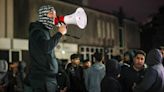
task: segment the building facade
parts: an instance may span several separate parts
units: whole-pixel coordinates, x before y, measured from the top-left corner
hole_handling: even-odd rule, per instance
[[[119,23],[119,18],[111,13],[108,13],[99,11],[86,7],[82,5],[78,5],[65,2],[58,0],[1,0],[0,3],[0,10],[1,14],[0,18],[1,22],[0,29],[1,27],[0,36],[0,45],[1,43],[0,49],[3,56],[6,56],[2,53],[7,53],[8,56],[5,58],[9,58],[8,61],[11,62],[14,60],[12,57],[15,51],[17,58],[15,59],[20,61],[23,60],[28,61],[28,35],[29,35],[28,31],[29,23],[33,21],[36,21],[37,17],[37,11],[40,6],[44,4],[50,4],[54,6],[57,12],[58,16],[63,15],[65,16],[74,13],[78,7],[83,7],[87,15],[87,25],[85,29],[81,29],[77,27],[77,25],[68,24],[68,34],[72,36],[73,37],[67,36],[63,37],[59,45],[56,49],[56,53],[60,59],[69,59],[69,55],[72,53],[78,53],[82,54],[84,60],[85,59],[87,58],[92,59],[92,55],[95,51],[104,52],[106,53],[109,59],[112,55],[118,55],[129,49],[136,49],[140,48],[140,29],[137,22],[132,20],[126,19],[122,19],[124,25],[120,26]],[[56,32],[52,31],[52,34]],[[73,46],[75,48],[70,48]]]

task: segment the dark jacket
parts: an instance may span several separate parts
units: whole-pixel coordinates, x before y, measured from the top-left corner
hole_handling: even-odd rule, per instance
[[[122,90],[121,86],[118,80],[118,75],[120,72],[120,67],[118,61],[111,59],[113,60],[109,60],[105,65],[106,65],[106,74],[102,81],[101,82],[101,92],[123,92],[120,90]]]
[[[123,90],[123,92],[133,92],[132,89],[134,85],[140,83],[144,77],[144,75],[146,71],[146,67],[145,67],[139,71],[136,71],[133,67],[133,65],[131,65],[131,66],[126,68],[126,71],[125,68],[121,68],[125,70],[122,70],[121,75],[119,79],[120,82],[122,86]]]
[[[69,91],[67,92],[86,92],[84,81],[83,72],[83,70],[81,66],[78,66],[74,67],[70,62],[67,67],[66,71],[69,77],[70,81],[70,88],[68,89]]]
[[[67,89],[71,88],[70,87],[70,81],[68,76],[66,72],[63,68],[62,65],[62,61],[58,60],[59,70],[57,76],[58,87],[58,91],[56,92],[60,92],[60,90],[62,90],[66,88]]]
[[[159,50],[158,49],[154,49],[150,51],[147,56],[146,60],[146,64],[149,66],[145,74],[143,81],[134,88],[134,92],[164,92],[164,68],[162,64],[162,56]]]
[[[30,24],[29,35],[29,51],[31,62],[30,67],[30,71],[29,75],[31,79],[44,80],[48,78],[54,78],[58,71],[58,64],[56,58],[54,54],[54,48],[57,44],[62,35],[60,32],[58,32],[54,35],[51,38],[50,34],[49,29],[46,28],[42,23],[38,22],[34,22]]]

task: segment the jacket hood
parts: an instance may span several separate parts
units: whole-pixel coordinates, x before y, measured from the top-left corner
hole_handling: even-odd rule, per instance
[[[93,65],[94,70],[97,70],[95,71],[100,70],[105,70],[105,65],[101,63],[98,62],[94,64]]]
[[[120,72],[121,67],[120,66],[117,60],[113,59],[111,59],[107,61],[105,65],[106,65],[106,74],[107,76],[111,76],[116,77]]]
[[[159,50],[158,49],[155,49],[151,50],[148,54],[146,59],[146,63],[148,66],[152,66],[157,64],[162,63],[162,56]]]
[[[43,24],[42,23],[37,21],[38,22],[34,22],[30,23],[29,32],[33,30],[34,29],[36,29],[45,28]]]

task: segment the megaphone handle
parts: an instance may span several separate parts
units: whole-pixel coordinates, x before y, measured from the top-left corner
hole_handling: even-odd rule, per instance
[[[68,34],[65,34],[65,36],[67,36],[77,39],[81,39],[79,37]]]
[[[59,23],[55,26],[59,27],[63,25],[67,25],[66,24],[62,22],[57,22]]]

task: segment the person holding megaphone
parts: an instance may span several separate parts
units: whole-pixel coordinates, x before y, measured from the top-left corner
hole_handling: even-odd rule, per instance
[[[44,5],[40,7],[38,11],[38,20],[35,22],[30,23],[29,32],[29,50],[30,60],[29,71],[25,79],[25,85],[29,87],[30,89],[26,89],[25,87],[25,92],[29,92],[29,90],[31,90],[33,92],[56,92],[57,88],[57,84],[56,75],[58,72],[58,64],[56,58],[54,54],[54,49],[57,45],[62,36],[66,34],[67,32],[67,30],[66,25],[62,25],[57,28],[58,29],[56,33],[52,37],[50,34],[50,30],[54,30],[55,25],[54,23],[54,19],[57,17],[56,12],[53,6],[49,5]]]

